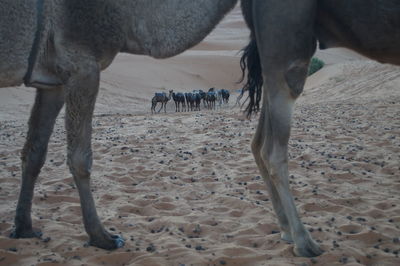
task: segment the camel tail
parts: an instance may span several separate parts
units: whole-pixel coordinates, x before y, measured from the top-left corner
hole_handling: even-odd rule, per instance
[[[244,48],[242,50],[243,53],[240,61],[240,65],[242,72],[242,77],[239,82],[244,81],[247,73],[247,80],[243,88],[244,90],[248,90],[249,96],[250,101],[244,112],[247,113],[247,117],[250,118],[252,114],[258,112],[260,108],[260,103],[262,92],[262,88],[263,82],[261,65],[258,50],[256,41],[253,34],[251,34],[251,39],[249,44]]]

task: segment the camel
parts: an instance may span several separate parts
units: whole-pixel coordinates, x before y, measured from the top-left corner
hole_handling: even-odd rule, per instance
[[[155,111],[155,109],[158,103],[160,102],[161,104],[161,106],[159,110],[158,109],[158,114],[164,107],[164,113],[166,113],[166,106],[168,102],[171,98],[173,94],[173,90],[170,90],[169,93],[168,97],[167,94],[163,92],[164,93],[155,93],[155,95],[152,99],[151,101],[152,103],[151,109],[152,115]]]
[[[217,93],[214,91],[208,91],[206,94],[205,100],[207,104],[207,108],[210,110],[215,110],[217,97]]]
[[[186,111],[185,97],[183,93],[172,93],[172,97],[175,103],[176,108],[176,112],[182,112]]]
[[[216,103],[218,95],[215,89],[216,88],[210,88],[206,94],[205,97],[205,101],[207,105],[207,108],[211,110],[216,108]]]
[[[234,107],[239,106],[240,110],[242,109],[243,105],[247,102],[248,98],[248,96],[243,103],[240,102],[244,95],[244,93],[249,89],[245,88],[241,88],[243,89],[240,89],[240,92],[236,99],[236,103],[235,104],[232,108],[236,108]]]
[[[288,143],[290,136],[292,113],[295,101],[302,93],[308,71],[309,64],[318,43],[321,50],[336,47],[346,47],[379,62],[400,65],[400,1],[353,0],[304,0],[300,1],[286,0],[251,0],[241,2],[244,16],[251,33],[249,44],[245,47],[241,61],[243,75],[247,70],[247,81],[245,88],[249,90],[250,102],[247,108],[248,115],[258,110],[259,102],[262,102],[258,125],[251,146],[252,152],[261,174],[267,185],[281,230],[281,238],[294,243],[294,253],[299,256],[311,257],[320,255],[323,251],[312,238],[300,219],[289,186],[288,173]]]
[[[200,89],[198,92],[198,90],[194,90],[192,94],[192,96],[194,107],[194,111],[201,111],[201,101],[202,97],[200,91],[201,93]]]
[[[92,117],[99,86],[100,71],[108,67],[119,52],[146,55],[156,58],[167,58],[178,54],[199,43],[236,4],[238,0],[143,0],[52,0],[1,0],[0,5],[0,34],[0,87],[11,87],[23,84],[37,89],[35,103],[31,113],[27,138],[22,154],[22,183],[15,216],[15,229],[11,237],[24,238],[39,236],[32,228],[31,212],[34,184],[44,163],[49,139],[57,116],[65,102],[66,107],[65,122],[67,134],[67,163],[76,183],[80,197],[84,227],[89,236],[89,244],[105,249],[113,249],[123,246],[124,242],[121,236],[112,235],[105,230],[97,214],[90,187],[90,177],[92,161],[91,139]],[[322,251],[301,222],[289,187],[288,176],[288,144],[293,106],[303,89],[310,59],[315,51],[317,39],[321,49],[342,46],[355,50],[366,56],[385,63],[400,64],[400,21],[399,16],[400,2],[391,0],[384,1],[368,0],[242,0],[241,5],[246,22],[251,31],[250,42],[244,51],[241,63],[243,73],[247,72],[247,87],[250,94],[250,103],[247,109],[249,115],[256,110],[256,106],[262,101],[258,126],[251,145],[252,151],[261,174],[267,185],[280,227],[282,239],[294,243],[295,255],[310,257],[320,255]]]
[[[202,101],[203,101],[203,107],[206,108],[206,103],[205,99],[206,97],[206,93],[202,90],[200,90],[198,91],[201,99],[199,100]]]
[[[195,98],[193,97],[193,93],[189,92],[188,92],[184,94],[185,96],[186,103],[187,109],[188,112],[190,108],[190,111],[193,111],[195,106],[195,101],[194,103]]]
[[[230,93],[228,90],[223,90],[223,95],[222,93],[224,103],[227,104],[229,103]]]
[[[0,87],[13,87],[23,84],[36,89],[35,103],[31,112],[27,137],[21,156],[22,162],[22,182],[15,217],[15,229],[10,236],[17,238],[28,238],[40,236],[40,232],[35,231],[32,226],[31,212],[34,184],[45,161],[49,138],[52,133],[55,121],[62,107],[66,105],[65,122],[67,137],[67,163],[78,189],[81,205],[84,227],[89,237],[89,244],[101,248],[111,250],[123,246],[124,241],[121,236],[113,235],[106,230],[98,217],[90,186],[92,159],[91,139],[92,127],[92,118],[99,87],[100,72],[109,66],[117,54],[121,52],[151,56],[155,58],[167,58],[178,54],[199,43],[236,4],[238,0],[209,0],[193,1],[171,0],[87,0],[83,1],[73,0],[1,0],[0,8]]]
[[[220,90],[222,101],[224,104],[228,104],[229,102],[230,92],[226,89],[222,89]]]
[[[222,93],[222,89],[215,91],[216,103],[218,103],[218,108],[221,108],[223,103]]]

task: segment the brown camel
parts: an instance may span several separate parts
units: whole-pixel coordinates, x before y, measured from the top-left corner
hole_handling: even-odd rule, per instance
[[[22,154],[22,183],[16,212],[14,237],[21,238],[38,236],[32,227],[31,210],[34,184],[44,163],[49,139],[57,116],[62,106],[66,104],[66,125],[68,148],[68,165],[79,190],[84,224],[92,245],[109,250],[123,246],[123,239],[106,231],[98,218],[90,187],[90,177],[92,162],[91,139],[92,117],[99,86],[100,71],[108,67],[118,52],[147,55],[157,58],[164,58],[176,55],[199,43],[237,2],[237,0],[84,0],[1,0],[0,8],[0,87],[18,86],[23,83],[37,89],[36,100],[31,114],[27,139]],[[347,47],[379,61],[396,64],[400,64],[400,1],[393,0],[241,0],[242,8],[247,23],[251,31],[251,41],[244,51],[242,66],[248,69],[248,87],[251,97],[249,112],[253,111],[261,97],[263,102],[258,127],[252,143],[252,150],[257,164],[268,187],[281,229],[283,239],[294,242],[296,254],[302,256],[316,256],[322,252],[300,220],[289,188],[287,151],[293,104],[302,91],[310,59],[315,51],[317,40],[322,48],[341,46]]]

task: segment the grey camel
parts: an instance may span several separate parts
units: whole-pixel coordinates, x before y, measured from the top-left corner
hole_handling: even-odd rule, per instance
[[[22,182],[15,218],[15,230],[11,236],[18,238],[33,237],[39,234],[32,229],[31,212],[34,184],[45,161],[48,143],[57,115],[65,102],[66,107],[67,163],[79,190],[84,225],[92,245],[106,249],[114,249],[123,246],[122,238],[111,234],[104,229],[97,214],[90,188],[90,175],[92,162],[91,139],[93,111],[99,87],[100,71],[108,67],[118,52],[146,55],[156,58],[167,58],[178,54],[199,43],[236,4],[237,0],[79,0],[1,0],[0,5],[0,87],[18,86],[23,84],[37,89],[36,99],[31,113],[27,138],[22,154]],[[318,41],[322,48],[344,46],[384,63],[400,64],[400,2],[392,0],[241,0],[245,21],[251,30],[250,44],[243,50],[242,69],[247,72],[247,86],[251,95],[249,113],[262,100],[259,122],[251,147],[258,167],[268,187],[284,240],[294,242],[296,256],[318,256],[322,251],[301,222],[289,189],[287,152],[293,104],[303,89],[309,62]]]
[[[173,94],[173,90],[171,90],[170,89],[168,97],[166,93],[155,93],[155,95],[152,99],[151,101],[152,103],[151,110],[152,114],[155,113],[156,109],[157,103],[161,102],[161,106],[159,110],[158,109],[158,114],[164,106],[164,111],[166,114],[166,106],[168,102],[171,98]]]
[[[92,117],[99,86],[100,72],[109,66],[119,52],[147,55],[157,58],[167,58],[178,54],[199,43],[236,4],[237,0],[83,0],[0,0],[0,87],[10,87],[24,84],[36,88],[36,99],[30,115],[28,135],[21,156],[22,162],[22,183],[16,210],[15,229],[11,236],[15,238],[27,238],[41,236],[32,227],[31,212],[34,184],[45,161],[49,139],[57,116],[65,103],[66,108],[65,123],[67,134],[67,163],[76,183],[80,198],[84,226],[91,245],[106,249],[114,249],[122,246],[124,242],[120,236],[113,235],[106,231],[98,216],[90,187],[90,180],[92,161],[91,136],[92,130]]]

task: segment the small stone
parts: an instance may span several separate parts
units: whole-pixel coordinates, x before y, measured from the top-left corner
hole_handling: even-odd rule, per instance
[[[342,264],[346,264],[348,262],[348,258],[347,257],[343,257],[338,261],[342,263]]]
[[[154,245],[152,244],[150,244],[146,249],[147,252],[152,252],[156,251],[156,249]]]
[[[205,250],[205,248],[203,246],[199,245],[198,245],[194,248],[199,251],[201,250]]]
[[[390,252],[390,249],[388,248],[386,248],[382,250],[385,252],[388,253]]]

